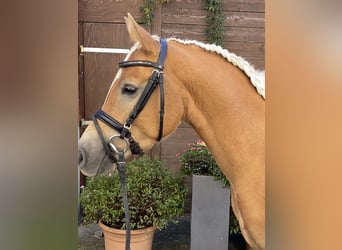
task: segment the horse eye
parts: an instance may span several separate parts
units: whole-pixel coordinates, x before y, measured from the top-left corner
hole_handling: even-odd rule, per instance
[[[133,85],[125,85],[122,89],[122,94],[130,95],[134,95],[137,91],[137,88],[132,86]]]

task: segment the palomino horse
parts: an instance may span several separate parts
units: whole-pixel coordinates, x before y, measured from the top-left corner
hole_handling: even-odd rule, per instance
[[[107,171],[113,164],[107,159],[104,147],[108,149],[113,137],[118,136],[134,146],[124,155],[128,160],[135,151],[151,149],[156,141],[169,135],[184,121],[191,125],[205,142],[231,184],[233,210],[239,222],[241,230],[248,244],[254,249],[265,249],[265,148],[265,104],[264,73],[257,71],[243,59],[217,46],[205,44],[195,41],[185,41],[172,38],[165,40],[152,36],[135,22],[129,13],[125,19],[130,37],[134,44],[124,62],[119,63],[120,68],[110,88],[102,109],[96,113],[94,123],[87,128],[79,142],[79,165],[83,174],[91,176]]]

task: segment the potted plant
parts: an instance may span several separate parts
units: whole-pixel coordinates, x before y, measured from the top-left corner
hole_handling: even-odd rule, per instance
[[[222,245],[216,247],[216,249],[221,249],[223,245],[228,244],[228,235],[221,236],[224,231],[228,230],[230,235],[236,235],[241,233],[238,222],[230,207],[230,184],[226,177],[222,172],[205,143],[201,139],[196,142],[190,144],[184,153],[178,155],[180,160],[180,169],[182,173],[193,177],[192,186],[192,230],[191,235],[192,233],[192,249],[203,249],[210,246],[205,246],[206,242],[202,242],[203,236],[201,236],[207,232],[209,233],[214,237],[220,238],[225,237],[225,242],[215,239],[212,240]],[[207,219],[201,222],[202,219],[211,215],[209,222],[213,223],[212,228],[203,229],[201,232],[196,232],[199,230],[201,223],[206,224],[208,227]],[[226,221],[222,220],[222,216],[226,216],[227,220]],[[218,233],[213,233],[213,230],[218,230]],[[217,211],[214,204],[217,203]],[[208,214],[204,214],[206,210]],[[220,224],[219,227],[216,223]]]
[[[201,140],[194,143],[190,143],[187,150],[181,154],[178,155],[180,160],[181,166],[180,168],[181,172],[189,176],[194,175],[198,175],[213,176],[216,180],[220,180],[224,187],[229,187],[229,182],[225,176],[222,172],[219,167],[205,143]]]
[[[177,222],[177,218],[182,215],[185,201],[186,192],[181,175],[175,175],[168,171],[161,161],[144,157],[126,163],[126,171],[127,191],[129,206],[131,233],[131,250],[138,249],[151,249],[155,229],[160,230],[166,228],[169,222]],[[82,206],[85,222],[95,222],[99,221],[99,225],[104,231],[106,249],[124,249],[125,243],[125,217],[120,186],[120,179],[116,170],[111,175],[101,175],[93,177],[88,177],[86,185],[83,189],[80,198],[80,202]],[[142,232],[143,238],[149,235],[149,242],[143,246],[135,246],[135,234]],[[112,232],[118,232],[123,236],[120,241],[115,239],[116,243],[111,243],[112,236],[107,233],[107,229]]]

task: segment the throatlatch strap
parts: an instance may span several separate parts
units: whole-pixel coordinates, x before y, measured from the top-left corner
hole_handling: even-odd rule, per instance
[[[159,74],[160,95],[160,121],[159,130],[158,134],[157,141],[160,141],[162,137],[163,131],[164,111],[164,104],[165,100],[164,93],[164,81],[163,74],[162,70]],[[161,48],[158,60],[158,64],[164,66],[164,62],[167,54],[167,42],[165,39],[161,39],[160,41],[161,45]]]
[[[160,87],[160,119],[159,130],[158,134],[157,141],[160,141],[162,137],[163,131],[164,112],[164,86],[163,77],[163,73],[160,74],[160,79],[159,83]]]

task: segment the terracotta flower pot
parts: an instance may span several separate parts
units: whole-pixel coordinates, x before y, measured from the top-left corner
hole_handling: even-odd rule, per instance
[[[101,229],[103,230],[105,243],[105,250],[125,250],[126,232],[125,230],[115,229],[107,226],[100,220],[98,224]],[[155,229],[154,227],[149,227],[144,229],[138,230],[131,230],[130,249],[133,250],[151,250],[152,246]]]

